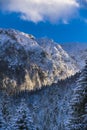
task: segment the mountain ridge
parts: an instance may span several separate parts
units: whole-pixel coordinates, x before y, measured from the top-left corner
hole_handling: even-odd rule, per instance
[[[78,42],[76,43],[71,43],[61,44],[62,48],[65,50],[66,50],[67,53],[75,60],[81,70],[83,68],[85,64],[85,60],[87,59],[87,43],[83,43],[79,44]]]
[[[65,78],[75,74],[78,70],[78,68],[73,60],[69,56],[61,47],[61,46],[57,44],[52,41],[49,41],[45,40],[45,46],[43,46],[43,40],[41,39],[37,42],[36,38],[33,36],[29,34],[26,34],[22,32],[12,29],[0,29],[0,59],[1,65],[0,63],[1,73],[0,83],[1,81],[1,87],[4,88],[8,89],[7,87],[8,85],[10,90],[11,88],[11,91],[19,91],[23,89],[28,90],[38,89],[45,85],[50,85],[55,82],[56,82],[60,79],[65,79]],[[41,45],[40,43],[41,41]]]

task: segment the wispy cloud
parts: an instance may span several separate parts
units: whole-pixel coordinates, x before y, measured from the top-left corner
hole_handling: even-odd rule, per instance
[[[20,18],[25,20],[32,21],[36,23],[42,21],[49,21],[54,23],[60,21],[67,21],[71,18],[75,16],[78,10],[79,6],[78,0],[0,0],[0,8],[4,11],[15,12],[20,13]],[[83,0],[85,1],[87,0]]]

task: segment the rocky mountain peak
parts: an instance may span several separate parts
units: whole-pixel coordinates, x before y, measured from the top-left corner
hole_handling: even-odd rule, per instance
[[[74,61],[69,56],[62,48],[60,45],[52,41],[53,40],[41,39],[37,40],[35,37],[29,34],[26,34],[22,32],[17,31],[13,29],[0,29],[0,82],[1,86],[0,87],[3,89],[14,91],[27,90],[32,90],[37,88],[38,89],[46,85],[50,85],[54,82],[56,82],[60,79],[65,79],[65,78],[75,74],[78,70],[78,69]]]

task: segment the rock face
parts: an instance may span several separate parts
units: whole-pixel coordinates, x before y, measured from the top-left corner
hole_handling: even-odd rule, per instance
[[[65,78],[75,74],[78,70],[78,69],[74,61],[69,56],[62,48],[61,46],[55,43],[51,40],[43,39],[37,40],[31,35],[11,29],[0,29],[0,88],[3,89],[9,90],[9,92],[12,91],[29,90],[38,89],[42,87],[44,85],[50,85],[54,82],[57,82],[59,78],[60,79],[65,79]]]
[[[87,43],[80,43],[82,44],[78,43],[67,43],[65,44],[61,44],[61,46],[62,46],[64,50],[66,50],[69,55],[77,62],[79,68],[82,69],[85,64],[85,60],[87,59]]]

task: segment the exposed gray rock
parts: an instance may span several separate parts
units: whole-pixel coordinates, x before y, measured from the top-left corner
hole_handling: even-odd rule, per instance
[[[10,92],[14,91],[27,90],[32,90],[37,88],[38,89],[46,85],[50,85],[55,82],[56,82],[60,79],[65,79],[65,78],[75,74],[78,70],[78,69],[74,61],[69,56],[62,48],[59,44],[57,44],[50,40],[43,39],[37,40],[31,35],[11,29],[0,29],[0,88],[5,89]]]

